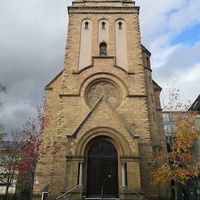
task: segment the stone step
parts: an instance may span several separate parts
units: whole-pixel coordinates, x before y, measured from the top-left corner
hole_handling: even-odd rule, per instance
[[[103,198],[98,198],[92,197],[94,198],[85,198],[85,200],[121,200],[118,198],[105,198],[107,197]]]
[[[85,200],[120,200],[120,198],[105,198],[107,197],[103,198],[96,198],[92,197],[94,198],[85,198]]]

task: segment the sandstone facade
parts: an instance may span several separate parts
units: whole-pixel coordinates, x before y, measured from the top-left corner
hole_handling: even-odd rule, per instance
[[[75,187],[76,188],[63,197],[67,199],[102,198],[142,199],[139,194],[149,199],[167,199],[168,192],[165,187],[153,188],[150,183],[152,179],[152,173],[155,167],[154,157],[157,152],[166,149],[163,145],[164,137],[159,97],[161,89],[152,79],[152,72],[150,64],[150,52],[141,45],[139,22],[139,9],[132,0],[74,0],[71,7],[68,7],[69,22],[63,71],[52,80],[46,87],[47,108],[44,114],[51,117],[48,125],[45,129],[42,140],[44,149],[50,143],[53,148],[61,148],[56,154],[50,154],[43,157],[43,164],[37,163],[35,179],[39,183],[34,186],[34,199],[41,199],[42,192],[48,193],[48,199],[54,199]]]

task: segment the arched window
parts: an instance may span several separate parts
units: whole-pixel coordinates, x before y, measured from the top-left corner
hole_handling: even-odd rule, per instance
[[[104,42],[100,44],[100,56],[106,56],[107,54],[107,44]]]
[[[122,29],[122,22],[119,22],[119,29]]]
[[[105,29],[105,22],[102,22],[102,29]]]
[[[85,22],[85,29],[88,29],[89,23],[87,22]]]

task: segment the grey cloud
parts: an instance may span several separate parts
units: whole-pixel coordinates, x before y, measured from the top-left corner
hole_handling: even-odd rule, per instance
[[[57,1],[53,0],[18,0],[16,4],[11,0],[4,0],[0,2],[0,82],[7,87],[7,94],[0,93],[0,101],[4,104],[0,111],[0,123],[7,123],[7,132],[12,128],[19,128],[25,122],[28,117],[36,117],[35,106],[41,103],[42,98],[44,95],[44,86],[50,82],[63,68],[63,61],[66,37],[67,19],[67,15],[66,6],[71,5],[71,0],[61,0]],[[157,3],[157,0],[142,0],[135,3],[141,7],[141,13],[140,13],[142,37],[143,44],[151,51],[153,57],[159,57],[160,52],[167,50],[171,38],[173,38],[175,33],[168,27],[166,13],[174,8],[180,8],[181,1],[174,1],[172,5],[166,0],[161,3]],[[198,62],[198,52],[200,52],[199,45],[192,47],[184,47],[181,51],[177,51],[162,58],[167,60],[158,68],[154,68],[153,74],[155,80],[163,86],[165,86],[165,83],[175,78],[175,71],[181,67],[184,69],[192,68],[194,64]],[[153,60],[152,66],[157,65]],[[157,44],[159,37],[160,39],[159,44]],[[168,36],[167,34],[173,34]]]
[[[0,101],[4,104],[0,111],[0,122],[6,124],[8,133],[12,127],[12,129],[19,128],[25,122],[28,117],[36,117],[36,105],[41,104],[45,85],[49,83],[63,68],[63,63],[66,33],[67,18],[66,3],[64,0],[57,2],[52,0],[46,1],[31,1],[19,0],[16,5],[10,0],[6,1],[0,2],[0,18],[4,20],[0,20],[0,82],[7,87],[7,94],[1,94]]]

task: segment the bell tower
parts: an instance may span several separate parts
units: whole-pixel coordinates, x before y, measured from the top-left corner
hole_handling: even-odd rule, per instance
[[[155,167],[154,162],[154,156],[158,150],[166,150],[163,145],[164,137],[162,129],[162,122],[159,96],[161,89],[152,79],[152,72],[150,64],[150,52],[141,44],[139,22],[139,7],[131,0],[74,0],[68,10],[68,29],[63,70],[45,87],[48,107],[43,115],[51,115],[49,123],[43,132],[41,150],[51,141],[52,147],[60,150],[55,154],[43,156],[43,163],[37,162],[35,180],[41,184],[34,185],[34,200],[43,198],[48,200],[63,199],[139,199],[145,198],[150,199],[167,199],[167,192],[165,188],[155,188],[151,187],[152,173]]]
[[[74,1],[72,7],[69,7],[69,20],[67,49],[69,53],[74,53],[78,56],[77,63],[73,66],[75,71],[80,71],[93,65],[99,57],[107,56],[113,61],[113,65],[122,69],[128,72],[134,72],[135,68],[139,61],[138,54],[140,54],[141,49],[136,46],[140,46],[140,39],[138,15],[139,11],[139,7],[136,7],[134,2],[129,0],[127,1],[98,1],[100,0],[93,1],[89,0],[87,1]],[[75,46],[71,46],[73,42]],[[132,43],[132,46],[127,44]],[[66,62],[67,60],[67,53],[66,55]],[[141,61],[141,55],[140,57],[140,63]],[[72,60],[69,61],[73,62]]]

